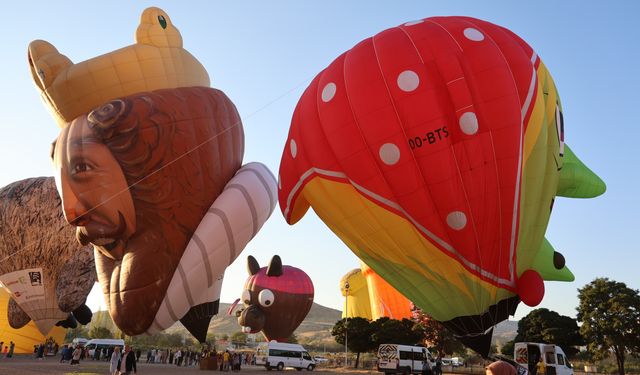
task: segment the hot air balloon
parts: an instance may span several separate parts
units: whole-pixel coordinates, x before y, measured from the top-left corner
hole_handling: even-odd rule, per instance
[[[256,163],[243,164],[244,136],[240,117],[233,103],[222,91],[211,88],[208,73],[198,60],[183,48],[181,35],[164,10],[153,7],[143,11],[134,44],[76,64],[47,42],[38,39],[30,44],[28,54],[33,80],[61,129],[52,153],[65,219],[76,228],[78,240],[83,244],[92,244],[95,251],[97,273],[109,311],[116,325],[127,335],[159,332],[180,320],[198,340],[204,341],[211,317],[217,312],[223,273],[267,220],[275,206],[276,179],[264,165]]]
[[[280,165],[279,200],[282,213],[289,224],[296,223],[311,206],[328,227],[368,266],[427,313],[454,331],[465,344],[487,356],[492,326],[513,314],[520,300],[534,306],[544,295],[543,280],[574,280],[562,257],[543,237],[556,196],[591,197],[603,194],[606,185],[575,157],[565,142],[563,111],[556,87],[545,65],[531,47],[511,31],[488,22],[466,17],[435,17],[409,22],[382,32],[359,43],[340,56],[316,76],[297,103]]]
[[[357,268],[350,271],[341,278],[339,286],[342,294],[345,298],[345,306],[342,313],[342,318],[346,318],[361,317],[372,321],[370,297],[366,278],[363,275],[361,269]]]
[[[305,272],[295,267],[283,265],[281,259],[278,255],[274,255],[267,267],[260,267],[256,259],[252,256],[248,256],[248,271],[250,275],[245,283],[241,299],[245,308],[239,313],[238,322],[243,328],[244,333],[256,333],[262,331],[267,340],[286,341],[305,318],[313,304],[314,290],[312,281]]]
[[[401,320],[405,318],[409,320],[412,316],[411,306],[413,304],[403,295],[390,285],[374,271],[364,263],[361,263],[361,267],[362,273],[366,280],[370,299],[372,319],[376,320],[382,317],[387,317],[392,319]]]
[[[51,337],[56,344],[61,345],[64,341],[66,329],[60,326],[54,327],[48,332],[46,336],[42,334],[34,322],[30,321],[25,325],[18,329],[12,328],[7,317],[7,308],[10,298],[10,293],[3,288],[0,288],[0,339],[8,346],[11,341],[15,343],[14,353],[21,354],[28,354],[33,353],[34,345],[38,345],[46,341]]]
[[[342,314],[342,318],[361,317],[370,320],[376,320],[382,317],[387,317],[392,319],[401,320],[404,318],[410,319],[412,317],[411,302],[365,264],[361,262],[361,268],[352,270],[342,277],[340,284],[341,294],[346,297],[345,304],[345,308]]]
[[[1,308],[6,312],[5,317],[13,328],[18,329],[33,320],[42,335],[47,335],[55,325],[67,328],[75,328],[78,322],[86,325],[91,319],[91,310],[85,305],[86,299],[96,280],[93,253],[89,247],[78,244],[73,231],[64,221],[60,207],[60,199],[56,190],[54,179],[50,177],[41,177],[17,181],[0,189],[0,279],[0,283],[12,295]]]

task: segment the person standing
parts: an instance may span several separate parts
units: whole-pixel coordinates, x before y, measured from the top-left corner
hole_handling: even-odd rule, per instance
[[[7,357],[10,358],[14,357],[13,356],[15,345],[16,344],[12,341],[10,341],[10,344],[8,353]]]
[[[131,352],[131,348],[129,345],[125,345],[124,352],[118,364],[118,369],[121,375],[130,375],[133,371],[133,373],[137,373],[135,354]]]
[[[179,348],[175,354],[175,361],[177,366],[179,367],[181,365],[182,357],[182,352]]]
[[[73,351],[71,363],[70,363],[71,365],[78,364],[79,364],[80,357],[82,352],[82,349],[79,347],[81,346],[76,346],[75,350]]]
[[[109,371],[110,375],[117,375],[118,369],[118,362],[119,362],[121,358],[120,347],[116,346],[114,349],[110,359],[110,367]]]
[[[545,371],[546,369],[542,356],[539,359],[539,360],[536,367],[537,369],[537,375],[545,375]]]
[[[61,355],[60,363],[63,363],[65,360],[66,355],[67,357],[67,349],[68,351],[67,345],[62,346]]]
[[[228,371],[229,369],[230,354],[228,350],[226,350],[223,354],[223,371]]]

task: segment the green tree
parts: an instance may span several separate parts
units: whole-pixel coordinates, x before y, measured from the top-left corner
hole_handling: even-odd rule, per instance
[[[296,335],[293,332],[287,339],[287,343],[297,344],[298,343],[298,339]]]
[[[371,339],[373,331],[371,323],[367,319],[359,317],[348,318],[338,321],[334,326],[331,333],[337,343],[344,345],[346,336],[347,346],[350,351],[357,353],[355,367],[358,368],[360,353],[363,352],[370,352],[374,347]]]
[[[245,345],[247,340],[246,334],[242,332],[239,331],[232,334],[230,339],[233,344],[241,345]]]
[[[518,332],[514,342],[531,342],[552,343],[560,346],[569,357],[573,357],[578,351],[575,347],[585,344],[580,332],[576,320],[570,317],[561,315],[554,311],[544,308],[533,310],[526,316],[521,319],[518,324]]]
[[[460,341],[456,339],[454,335],[440,323],[432,318],[432,317],[424,313],[420,308],[413,306],[412,309],[412,319],[417,325],[417,327],[422,334],[422,339],[426,345],[435,349],[440,354],[444,354],[451,355],[455,352],[464,352],[464,346]]]
[[[625,361],[627,353],[637,356],[640,352],[640,295],[638,291],[627,287],[625,283],[613,281],[606,278],[598,278],[578,290],[579,304],[577,318],[582,324],[580,332],[588,344],[587,348],[592,358],[597,359],[607,358],[612,351],[616,358],[619,375],[625,375]]]
[[[501,346],[500,351],[501,355],[507,356],[511,358],[513,357],[514,353],[515,340],[511,340]]]
[[[380,344],[391,343],[409,345],[414,345],[422,341],[423,334],[419,326],[409,319],[404,319],[401,321],[384,317],[372,322],[373,332],[372,338],[373,342],[373,348],[377,348]]]
[[[113,338],[113,334],[108,328],[99,326],[93,326],[89,332],[89,337],[95,339],[100,339]]]
[[[89,332],[86,328],[79,325],[78,324],[77,328],[67,330],[65,336],[65,342],[72,342],[73,339],[78,338],[85,338],[89,337]]]
[[[206,342],[208,343],[212,343],[210,344],[215,345],[216,339],[216,338],[215,334],[211,333],[208,333],[206,337]]]

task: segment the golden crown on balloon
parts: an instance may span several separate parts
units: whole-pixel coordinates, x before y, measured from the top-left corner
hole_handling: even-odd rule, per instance
[[[69,58],[62,54],[51,44],[42,40],[36,40],[30,43],[28,50],[29,63],[32,77],[45,103],[54,116],[60,127],[64,127],[77,117],[88,112],[110,100],[141,92],[170,88],[198,86],[208,87],[210,83],[208,74],[202,64],[182,46],[182,37],[165,12],[156,6],[144,10],[141,16],[140,23],[136,31],[134,44],[88,60],[75,64]]]

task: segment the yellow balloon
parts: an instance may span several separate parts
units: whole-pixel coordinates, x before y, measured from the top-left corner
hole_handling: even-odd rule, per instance
[[[47,336],[43,336],[32,320],[26,325],[19,329],[15,329],[10,326],[7,317],[7,308],[10,295],[4,288],[0,288],[0,341],[3,341],[6,347],[12,340],[15,344],[14,353],[18,354],[33,353],[34,345],[38,345],[45,342],[48,337],[52,337],[59,346],[63,344],[66,331],[63,327],[55,327],[49,332]]]

